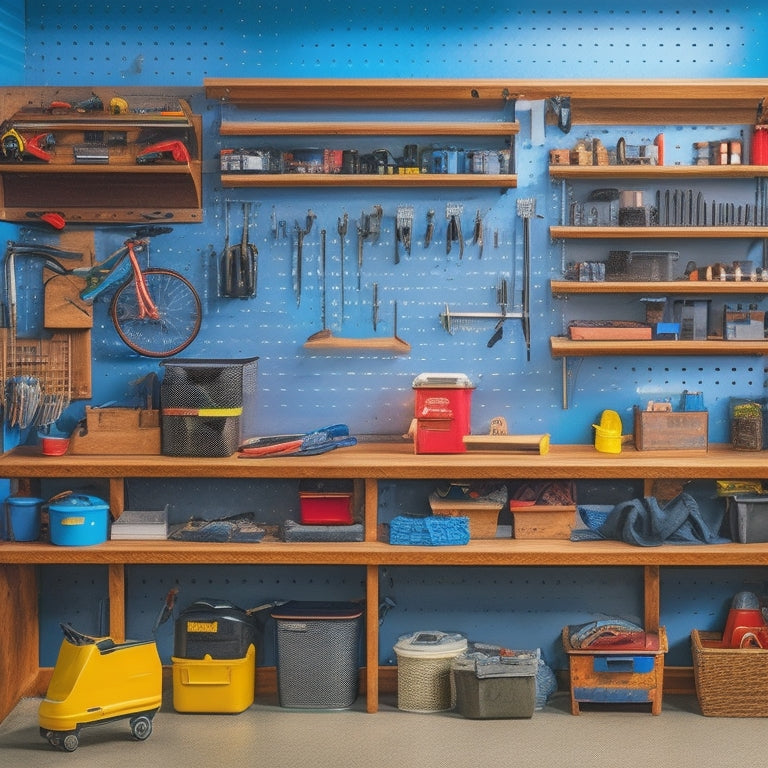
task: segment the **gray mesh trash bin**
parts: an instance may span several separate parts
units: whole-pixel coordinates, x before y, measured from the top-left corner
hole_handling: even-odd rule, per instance
[[[360,604],[343,602],[292,601],[274,609],[271,614],[276,623],[276,641],[279,702],[281,706],[291,708],[342,709],[350,707],[357,697],[359,684],[359,654],[363,609]]]

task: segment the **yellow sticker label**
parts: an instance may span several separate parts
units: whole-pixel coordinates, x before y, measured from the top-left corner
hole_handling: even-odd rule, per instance
[[[82,525],[86,522],[84,517],[68,517],[61,520],[61,525],[68,526]]]
[[[205,622],[197,621],[187,621],[187,632],[212,633],[216,633],[218,630],[218,622],[216,621]]]

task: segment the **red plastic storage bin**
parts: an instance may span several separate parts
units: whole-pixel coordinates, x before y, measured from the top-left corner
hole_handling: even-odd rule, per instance
[[[300,522],[305,525],[353,525],[353,514],[352,493],[332,493],[300,491]]]

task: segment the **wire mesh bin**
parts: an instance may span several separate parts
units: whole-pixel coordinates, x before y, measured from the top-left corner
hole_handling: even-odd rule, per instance
[[[257,357],[242,359],[173,359],[161,362],[165,369],[161,387],[162,453],[171,456],[225,457],[234,453],[242,439],[255,433],[255,412]]]
[[[451,684],[451,671],[453,660],[467,650],[468,642],[462,634],[437,631],[422,631],[400,637],[394,648],[397,657],[398,673],[398,709],[413,712],[436,712],[450,710],[453,706],[454,695]]]
[[[350,707],[357,697],[359,684],[359,656],[363,609],[360,604],[344,602],[291,601],[273,610],[271,615],[275,619],[279,702],[281,707],[315,709],[345,709]]]

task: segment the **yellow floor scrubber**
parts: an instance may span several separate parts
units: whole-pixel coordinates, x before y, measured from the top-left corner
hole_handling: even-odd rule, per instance
[[[118,643],[109,637],[93,637],[80,633],[67,624],[61,624],[64,636],[46,695],[38,709],[40,733],[53,746],[72,752],[77,749],[82,728],[129,718],[131,733],[136,740],[146,740],[152,732],[152,722],[162,703],[162,666],[154,636],[155,629],[171,615],[176,590],[172,590],[153,630],[153,639]]]

